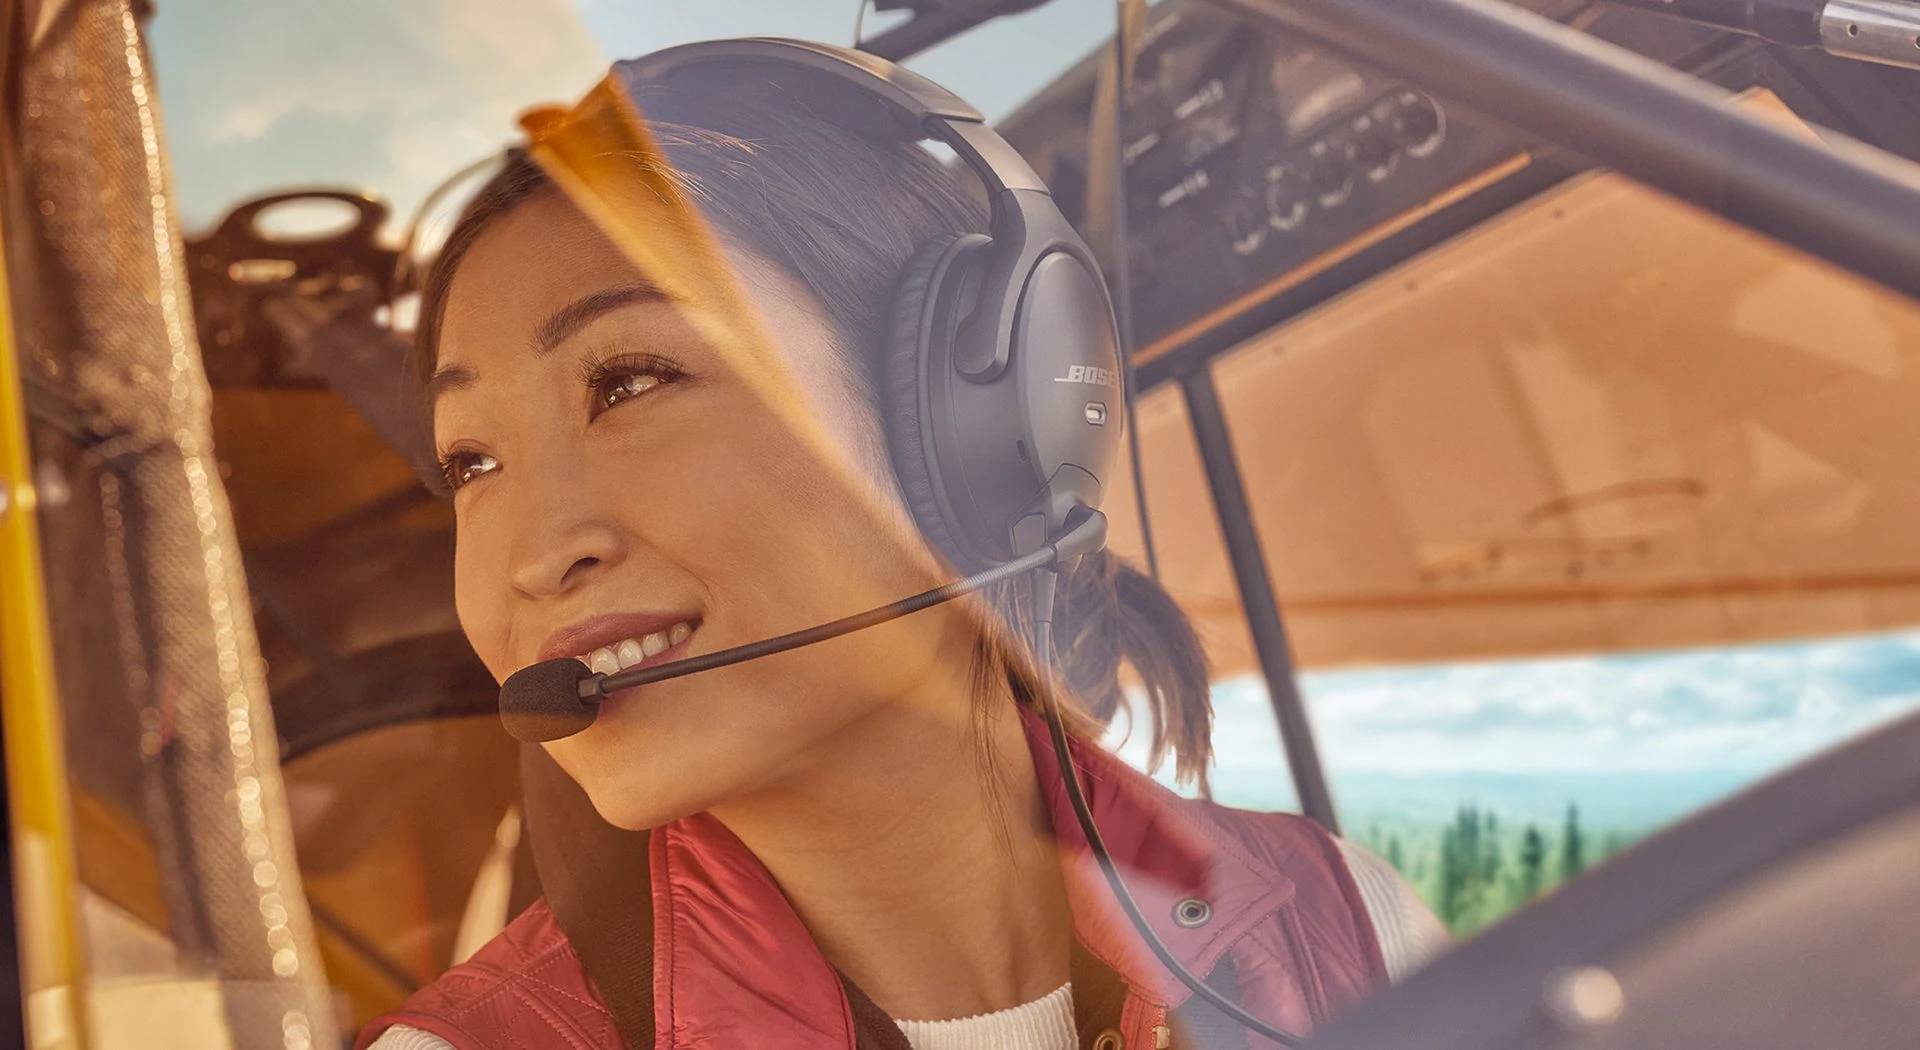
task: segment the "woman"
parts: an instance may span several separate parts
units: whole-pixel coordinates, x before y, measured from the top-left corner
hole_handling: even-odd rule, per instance
[[[1036,711],[1043,677],[1004,620],[1018,618],[1016,587],[980,603],[947,605],[834,641],[616,695],[588,730],[545,746],[599,816],[530,813],[534,844],[563,859],[541,873],[556,909],[536,903],[487,948],[362,1035],[378,1050],[460,1047],[771,1046],[1076,1048],[1258,1045],[1154,961],[1094,869]],[[893,482],[880,412],[880,367],[896,280],[929,239],[985,226],[980,210],[919,146],[849,131],[751,75],[634,90],[679,184],[716,232],[733,275],[776,353],[757,352],[727,297],[642,272],[523,156],[483,189],[452,234],[424,293],[417,354],[458,524],[456,606],[473,647],[498,679],[536,661],[575,656],[600,672],[713,652],[883,604],[950,578],[937,543],[920,535]],[[1304,1034],[1414,962],[1439,939],[1392,869],[1331,839],[1307,820],[1180,800],[1086,741],[1075,745],[1096,821],[1156,931],[1186,967],[1269,1023]],[[1181,776],[1201,778],[1209,758],[1208,670],[1191,628],[1162,589],[1108,553],[1083,559],[1061,583],[1057,671],[1081,737],[1093,737],[1122,707],[1121,665],[1139,678],[1157,759],[1170,749]],[[566,856],[613,827],[637,837],[642,851],[614,879],[573,877]]]

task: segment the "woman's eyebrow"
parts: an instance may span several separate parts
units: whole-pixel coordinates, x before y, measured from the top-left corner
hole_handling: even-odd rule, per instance
[[[679,302],[683,299],[650,282],[636,280],[600,290],[581,297],[560,308],[534,328],[532,348],[536,355],[548,354],[569,337],[604,314],[630,305]],[[446,365],[435,371],[426,383],[426,399],[430,411],[441,396],[470,387],[480,378],[473,368],[462,365]]]
[[[588,294],[560,308],[534,328],[532,348],[536,356],[549,353],[572,335],[606,313],[631,305],[653,303],[671,303],[681,301],[679,297],[652,283],[644,281],[632,281]]]
[[[427,381],[425,391],[429,417],[440,396],[472,386],[479,378],[477,372],[470,368],[462,365],[449,365],[437,369]]]

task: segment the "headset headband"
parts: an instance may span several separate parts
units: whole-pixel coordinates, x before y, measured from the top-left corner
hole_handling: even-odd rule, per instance
[[[953,147],[986,182],[992,195],[1008,188],[1044,192],[1046,187],[1022,157],[986,126],[984,117],[969,104],[933,82],[905,68],[870,54],[806,41],[778,38],[747,38],[680,45],[619,64],[618,69],[633,82],[659,82],[694,67],[716,63],[764,63],[775,76],[790,72],[801,92],[823,103],[815,112],[824,119],[860,132],[913,141],[935,138]]]

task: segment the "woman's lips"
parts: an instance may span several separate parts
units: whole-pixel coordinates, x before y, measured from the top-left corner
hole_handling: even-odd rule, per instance
[[[535,663],[573,657],[592,667],[599,650],[606,649],[607,654],[601,654],[602,665],[606,667],[608,654],[612,658],[609,673],[620,668],[619,650],[624,642],[633,642],[628,648],[629,664],[637,664],[647,656],[648,636],[657,635],[652,647],[656,653],[679,643],[702,625],[697,612],[632,612],[596,616],[552,632],[541,646],[535,658]]]

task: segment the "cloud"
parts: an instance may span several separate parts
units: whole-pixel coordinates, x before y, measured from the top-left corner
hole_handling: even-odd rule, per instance
[[[1611,656],[1308,673],[1302,681],[1323,759],[1335,776],[1363,772],[1764,771],[1813,753],[1863,729],[1920,708],[1920,632],[1775,645]],[[1218,767],[1238,771],[1285,769],[1263,680],[1249,676],[1218,684],[1214,690]]]
[[[245,199],[283,187],[334,184],[370,189],[388,198],[404,218],[437,183],[471,160],[517,137],[513,116],[535,104],[575,99],[608,68],[568,0],[335,0],[322,4],[233,4],[210,0],[175,0],[160,6],[149,35],[168,123],[178,196],[188,228],[201,228]]]

